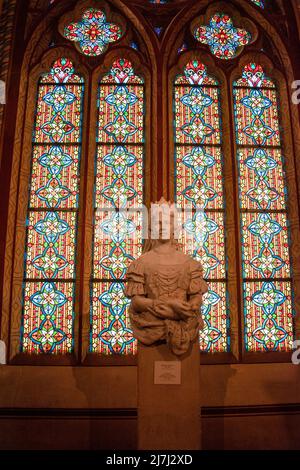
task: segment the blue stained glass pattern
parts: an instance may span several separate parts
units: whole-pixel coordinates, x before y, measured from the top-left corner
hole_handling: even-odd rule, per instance
[[[90,352],[107,355],[117,354],[126,355],[135,354],[137,345],[130,329],[127,308],[129,303],[124,293],[124,282],[128,265],[142,253],[142,220],[143,184],[144,132],[144,86],[143,79],[135,74],[131,63],[126,58],[119,58],[113,64],[110,70],[101,80],[99,87],[98,112],[98,126],[95,195],[94,240],[94,251],[91,314],[91,329]],[[129,213],[122,210],[129,207],[136,210]]]
[[[107,49],[109,44],[118,41],[122,35],[122,31],[120,26],[114,23],[111,23],[107,21],[104,11],[93,8],[89,8],[83,12],[82,18],[77,22],[73,22],[64,28],[64,36],[71,41],[78,43],[80,50],[84,55],[91,56],[97,56],[103,54]]]
[[[240,49],[251,42],[251,34],[244,29],[235,27],[231,18],[227,14],[221,13],[215,13],[210,20],[208,26],[202,25],[198,26],[194,29],[193,34],[196,40],[209,46],[212,53],[214,55],[218,58],[227,60],[235,57]]]
[[[45,73],[39,81],[33,142],[32,165],[30,184],[30,193],[27,223],[22,329],[21,334],[21,351],[30,354],[70,354],[73,350],[75,255],[79,185],[79,167],[81,144],[81,122],[84,87],[81,77],[75,73],[72,62],[66,58],[60,58],[53,65],[49,73]]]
[[[202,309],[205,327],[200,333],[200,347],[203,352],[225,352],[229,350],[229,320],[227,315],[225,251],[224,214],[224,196],[222,174],[222,148],[220,98],[220,92],[218,83],[214,78],[208,75],[206,67],[198,60],[192,60],[184,66],[183,74],[176,77],[174,86],[175,158],[176,177],[175,182],[175,194],[177,205],[185,210],[182,221],[183,233],[179,241],[184,250],[202,263],[205,277],[209,283],[209,291],[204,297],[204,302]]]
[[[267,77],[261,65],[256,63],[249,63],[243,69],[241,78],[234,83],[234,103],[236,136],[238,148],[237,155],[239,174],[243,281],[244,295],[244,327],[245,349],[250,352],[279,351],[287,351],[292,349],[294,330],[293,321],[289,238],[289,229],[286,200],[287,194],[279,122],[279,107],[276,87],[273,81]]]

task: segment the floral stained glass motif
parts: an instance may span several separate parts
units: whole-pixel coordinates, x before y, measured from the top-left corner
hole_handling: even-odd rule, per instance
[[[175,140],[176,198],[177,205],[182,211],[183,234],[180,240],[183,249],[202,263],[205,277],[209,284],[209,292],[205,294],[202,309],[202,313],[205,323],[205,327],[200,334],[200,346],[202,351],[209,352],[226,352],[229,348],[229,319],[226,312],[226,278],[225,255],[224,216],[224,199],[222,175],[222,148],[220,98],[220,92],[217,80],[209,75],[205,66],[198,60],[192,60],[184,66],[183,74],[176,77],[174,87]]]
[[[208,26],[201,25],[196,27],[193,32],[195,39],[201,43],[206,44],[210,47],[211,53],[220,59],[224,59],[226,60],[234,58],[242,48],[251,42],[251,34],[243,28],[235,28],[232,19],[227,15],[223,13],[217,13],[211,18]]]
[[[144,80],[135,74],[131,63],[126,58],[120,58],[114,62],[110,71],[102,77],[99,85],[98,106],[98,126],[95,191],[94,248],[91,312],[91,330],[90,351],[104,355],[119,354],[131,355],[136,353],[136,344],[129,326],[128,310],[128,301],[124,294],[124,283],[128,266],[133,260],[141,255],[142,245],[143,166],[144,150]]]
[[[279,123],[279,107],[276,87],[273,81],[267,77],[260,64],[250,63],[244,67],[241,78],[234,83],[234,99],[237,158],[239,170],[239,186],[240,198],[244,305],[244,325],[245,347],[247,351],[285,351],[292,350],[293,334],[292,288],[291,281],[289,243],[289,235],[287,215],[285,174]]]
[[[50,72],[43,75],[39,81],[33,142],[32,165],[29,204],[27,219],[27,230],[25,270],[21,348],[22,352],[31,353],[64,354],[72,352],[73,348],[75,257],[79,184],[79,169],[81,145],[82,104],[84,89],[83,79],[74,72],[73,64],[69,59],[61,58],[54,63]]]
[[[105,13],[101,10],[90,8],[84,12],[80,21],[71,23],[64,28],[64,36],[69,40],[78,43],[78,46],[82,53],[89,56],[97,56],[103,54],[107,49],[109,44],[118,41],[122,36],[122,31],[120,26],[116,24],[107,22]]]

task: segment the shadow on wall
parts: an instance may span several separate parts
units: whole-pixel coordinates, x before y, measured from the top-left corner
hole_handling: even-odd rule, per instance
[[[225,427],[225,418],[224,411],[229,380],[235,376],[237,372],[231,365],[224,365],[222,368],[222,374],[215,376],[214,384],[211,384],[210,397],[211,401],[221,404],[217,407],[202,407],[201,413],[202,415],[202,449],[209,450],[224,449],[226,448]],[[201,372],[200,372],[202,388],[205,382],[203,379],[203,370],[200,365]],[[204,390],[201,396],[201,402],[203,402]]]
[[[224,365],[220,374],[214,374],[214,383],[209,386],[211,395],[209,402],[218,403],[218,406],[206,406],[202,408],[202,441],[203,449],[212,450],[295,450],[300,449],[299,431],[300,427],[300,401],[289,403],[290,398],[294,399],[300,396],[297,392],[300,388],[300,366],[292,366],[298,369],[289,369],[289,373],[285,372],[287,364],[283,364],[285,373],[280,374],[280,364],[269,365],[273,368],[264,369],[265,373],[262,380],[262,373],[258,371],[254,364],[245,365],[238,365],[243,368],[248,380],[243,377],[236,376],[238,371],[236,365]],[[237,404],[228,406],[232,402]],[[292,396],[290,390],[294,390]],[[252,400],[248,399],[252,394]],[[289,396],[289,400],[284,399]]]
[[[121,376],[120,376],[118,367],[95,367],[73,368],[73,373],[77,387],[86,397],[87,408],[85,411],[85,421],[84,432],[90,434],[83,439],[87,444],[89,450],[113,449],[126,450],[131,450],[136,449],[137,437],[137,415],[135,406],[127,407],[120,407],[121,403],[129,400],[122,400],[122,395],[125,391],[117,385],[124,381],[124,366]],[[99,375],[92,372],[100,368],[103,370],[105,376],[109,376],[109,380],[104,379],[99,382]],[[135,403],[136,401],[136,390],[132,390],[131,385],[132,381],[129,377],[127,390],[133,397]],[[128,375],[132,375],[132,367],[125,367],[128,371]],[[103,404],[100,409],[99,403]]]

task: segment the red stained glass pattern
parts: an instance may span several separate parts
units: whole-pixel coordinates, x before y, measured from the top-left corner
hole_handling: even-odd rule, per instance
[[[205,294],[202,309],[205,326],[200,335],[200,346],[202,351],[209,352],[225,352],[229,350],[229,319],[227,315],[225,252],[224,215],[224,199],[222,175],[222,136],[221,132],[220,91],[218,83],[215,78],[209,75],[205,66],[198,60],[192,60],[184,66],[183,74],[176,77],[174,87],[175,147],[176,189],[176,198],[177,206],[183,210],[182,218],[183,232],[179,242],[183,249],[192,256],[201,261],[204,269],[204,275],[209,283],[209,292]]]
[[[58,282],[40,282],[27,282],[25,286],[24,295],[24,323],[25,327],[22,339],[22,347],[24,352],[38,353],[43,354],[64,354],[69,353],[73,350],[74,296],[74,283]]]
[[[99,339],[101,342],[101,353],[105,355],[118,354],[132,355],[137,353],[137,344],[132,335],[129,322],[128,309],[129,301],[124,294],[124,284],[115,282],[102,282],[93,284],[92,295],[92,310],[93,314],[92,321],[91,343],[92,350],[99,351]]]
[[[293,331],[293,316],[291,283],[282,281],[256,281],[254,282],[244,282],[244,289],[245,321],[246,324],[245,338],[248,350],[251,350],[263,352],[267,350],[288,351],[292,351],[294,338]]]
[[[144,159],[144,86],[143,79],[135,74],[131,63],[126,58],[120,58],[114,62],[111,69],[101,80],[99,85],[97,153],[96,166],[94,234],[94,253],[92,291],[90,352],[106,355],[117,354],[130,355],[136,353],[136,343],[130,330],[127,309],[128,301],[124,294],[124,282],[127,268],[132,261],[140,256],[142,251],[142,218]]]
[[[204,328],[200,332],[200,349],[204,352],[215,353],[227,351],[229,346],[228,331],[228,315],[226,309],[227,302],[226,295],[226,283],[220,282],[210,282],[208,292],[203,297],[202,313],[204,321]]]
[[[292,293],[291,278],[288,222],[287,215],[285,174],[280,132],[278,93],[274,82],[268,78],[260,64],[250,63],[244,67],[241,78],[234,83],[234,103],[236,136],[238,148],[237,157],[239,172],[239,180],[241,223],[243,285],[244,289],[244,334],[246,351],[256,352],[263,351],[287,351],[292,349],[293,331]]]
[[[209,26],[201,25],[195,28],[193,32],[195,39],[201,43],[208,45],[212,54],[218,58],[227,60],[236,57],[241,48],[250,43],[251,39],[251,34],[244,29],[235,27],[231,18],[227,14],[221,13],[215,13],[209,21]]]
[[[118,41],[122,35],[122,31],[120,26],[114,23],[111,23],[107,21],[105,13],[101,10],[90,8],[83,12],[82,18],[77,22],[73,22],[65,27],[64,32],[64,36],[71,41],[77,43],[80,50],[84,55],[91,56],[97,56],[103,54],[107,49],[109,44]]]
[[[72,62],[66,58],[60,58],[53,65],[50,71],[42,76],[39,82],[36,106],[36,116],[33,139],[32,167],[30,183],[30,193],[27,223],[23,312],[21,339],[21,351],[30,354],[67,354],[73,351],[75,255],[79,185],[79,169],[81,142],[82,103],[84,90],[84,85],[80,76],[75,73]]]

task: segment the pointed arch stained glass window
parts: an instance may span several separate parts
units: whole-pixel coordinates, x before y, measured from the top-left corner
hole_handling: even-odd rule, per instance
[[[92,293],[91,334],[90,351],[102,354],[134,354],[136,350],[136,343],[129,328],[127,309],[129,301],[124,294],[124,279],[128,265],[142,253],[142,224],[143,180],[144,130],[144,80],[135,74],[131,63],[126,58],[120,58],[114,62],[109,73],[102,77],[99,85],[98,108],[98,125],[95,196],[94,251]],[[124,211],[127,206],[131,211]]]
[[[247,351],[286,351],[292,349],[293,335],[293,317],[291,297],[292,296],[287,212],[285,175],[280,132],[278,98],[275,83],[267,77],[260,64],[250,63],[243,68],[242,77],[234,83],[234,100],[236,139],[238,148],[237,155],[239,170],[240,211],[241,223],[243,273],[245,346]]]
[[[75,253],[79,182],[79,169],[81,142],[82,103],[84,90],[83,79],[75,73],[72,62],[66,58],[60,58],[54,63],[50,72],[43,75],[39,81],[33,141],[33,147],[29,205],[27,219],[27,231],[25,264],[24,299],[21,350],[27,353],[47,353],[60,354],[73,352],[73,331],[74,315],[73,310],[75,267]]]
[[[221,129],[220,92],[218,83],[216,79],[208,75],[206,68],[199,60],[193,60],[185,66],[183,74],[176,77],[174,87],[175,140],[176,200],[178,207],[184,209],[184,234],[180,241],[185,251],[201,261],[204,269],[204,275],[209,284],[209,291],[204,297],[202,312],[206,327],[200,332],[200,346],[202,351],[209,352],[223,352],[229,349],[228,318],[226,311],[226,279],[224,229],[224,199],[222,179],[222,140]],[[191,212],[186,210],[191,207]]]

